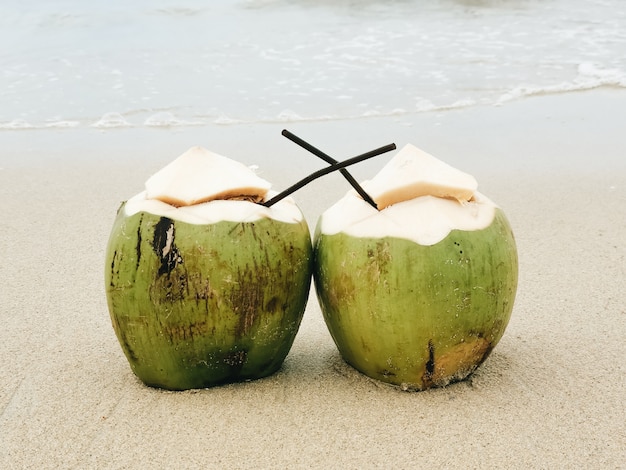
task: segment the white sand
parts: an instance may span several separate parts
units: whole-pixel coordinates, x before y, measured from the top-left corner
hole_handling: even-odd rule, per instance
[[[591,92],[529,99],[497,108],[492,107],[400,118],[299,124],[287,127],[340,160],[395,140],[399,147],[409,141],[478,178],[480,190],[504,207],[516,234],[520,258],[520,285],[512,319],[500,344],[470,380],[446,388],[410,394],[366,378],[342,362],[325,326],[314,294],[310,299],[302,327],[282,370],[270,378],[198,391],[166,392],[145,387],[133,376],[114,335],[107,311],[103,288],[104,248],[119,201],[137,193],[148,175],[192,145],[199,144],[226,155],[260,165],[263,176],[281,189],[322,164],[280,136],[281,126],[233,126],[177,131],[53,131],[0,133],[0,196],[3,202],[0,229],[0,468],[588,468],[624,468],[626,457],[626,127],[626,92],[598,89]],[[312,227],[320,212],[348,189],[340,178],[328,177],[295,194]],[[383,164],[380,160],[353,170],[361,179]]]

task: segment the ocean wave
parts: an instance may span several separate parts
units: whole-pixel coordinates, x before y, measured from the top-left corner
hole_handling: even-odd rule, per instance
[[[35,127],[30,123],[22,119],[16,119],[9,122],[4,123],[0,123],[0,129],[5,130],[29,130]]]
[[[75,128],[80,126],[80,122],[79,121],[71,120],[73,121],[65,120],[59,120],[57,121],[51,121],[45,124],[44,128],[49,128],[66,129]]]
[[[184,128],[210,126],[233,126],[245,124],[260,124],[325,122],[369,119],[392,118],[400,119],[418,114],[443,112],[481,106],[502,106],[514,101],[536,96],[578,92],[604,87],[626,88],[626,72],[616,68],[605,68],[593,63],[582,63],[577,66],[577,74],[573,79],[556,84],[538,85],[521,85],[513,87],[503,93],[482,94],[475,96],[459,97],[448,103],[436,103],[422,96],[417,96],[408,102],[406,106],[390,107],[386,109],[380,105],[370,105],[360,104],[353,108],[347,107],[340,112],[329,114],[314,112],[307,114],[309,107],[305,105],[297,110],[286,108],[272,114],[254,115],[250,113],[239,116],[225,113],[217,109],[211,109],[208,114],[195,113],[190,117],[181,112],[159,111],[152,109],[135,109],[122,112],[112,111],[104,113],[101,118],[95,121],[89,117],[72,119],[53,118],[40,122],[18,118],[0,122],[0,131],[69,130],[89,128],[110,131],[133,128],[140,129],[153,129]]]
[[[91,127],[102,129],[119,128],[126,127],[130,127],[133,125],[126,120],[122,114],[115,112],[108,112],[103,115],[99,120],[91,125]]]
[[[7,130],[11,131],[20,130],[31,130],[54,129],[68,129],[75,128],[80,126],[80,121],[74,121],[62,120],[48,121],[43,123],[35,124],[22,119],[16,119],[8,122],[0,123],[0,130]]]
[[[149,117],[144,121],[144,125],[148,127],[164,128],[175,127],[183,127],[202,126],[207,124],[207,122],[203,120],[188,120],[180,118],[172,113],[168,112],[160,112]]]
[[[224,115],[220,115],[219,117],[215,118],[212,122],[213,124],[220,125],[231,125],[247,123],[253,122],[255,121],[247,121],[239,119],[232,118],[228,116]]]
[[[518,86],[501,95],[495,102],[496,105],[501,105],[511,101],[527,97],[584,91],[590,90],[602,87],[611,87],[626,88],[626,72],[619,69],[609,68],[603,68],[593,63],[582,63],[578,65],[578,75],[572,80],[553,85],[535,86],[531,85],[525,86]]]

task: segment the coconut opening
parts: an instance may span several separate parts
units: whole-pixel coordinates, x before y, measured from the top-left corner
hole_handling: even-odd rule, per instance
[[[269,209],[259,204],[276,194],[269,182],[261,178],[250,168],[241,163],[198,146],[188,150],[149,178],[145,184],[145,190],[127,201],[125,205],[125,213],[130,216],[142,211],[189,223],[198,224],[216,223],[221,221],[246,222],[267,218],[289,223],[297,223],[303,220],[303,215],[292,199],[287,198]]]
[[[190,149],[149,178],[145,185],[147,198],[158,200],[177,207],[194,205],[215,200],[241,200],[253,202],[262,202],[271,186],[269,182],[257,176],[252,169],[239,162],[197,146]]]
[[[397,237],[411,240],[422,245],[432,245],[442,240],[453,230],[471,231],[486,228],[492,223],[497,205],[477,191],[477,183],[473,176],[460,171],[411,145],[406,145],[377,175],[362,185],[378,206],[379,210],[374,209],[353,191],[349,192],[321,216],[319,228],[322,234],[331,235],[341,232],[354,237],[369,238]]]
[[[389,205],[427,195],[444,198],[454,199],[460,202],[471,201],[477,188],[477,183],[473,176],[456,169],[431,155],[412,145],[408,144],[390,160],[374,178],[363,183],[363,187],[375,201],[379,209],[383,209]]]

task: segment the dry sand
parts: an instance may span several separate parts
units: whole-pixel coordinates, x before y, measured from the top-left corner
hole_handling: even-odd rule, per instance
[[[0,198],[3,202],[0,227],[0,468],[603,468],[625,468],[626,456],[626,126],[626,92],[614,90],[598,90],[584,93],[537,97],[499,107],[474,108],[435,114],[339,122],[301,123],[288,128],[340,159],[394,141],[399,145],[410,142],[477,176],[482,191],[504,207],[516,234],[520,258],[520,285],[512,319],[500,344],[470,380],[441,389],[411,394],[366,378],[342,362],[325,326],[314,294],[310,299],[301,329],[282,370],[267,379],[197,391],[169,392],[146,388],[133,376],[117,342],[109,320],[103,289],[104,249],[118,202],[138,192],[147,176],[190,146],[198,144],[256,165],[279,190],[321,164],[279,136],[283,124],[245,125],[185,130],[156,130],[3,132],[0,136]],[[348,189],[340,178],[328,177],[295,194],[312,226],[320,212]],[[380,160],[353,171],[361,179],[383,164]]]

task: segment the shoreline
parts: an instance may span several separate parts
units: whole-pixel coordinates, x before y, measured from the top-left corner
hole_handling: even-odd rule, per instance
[[[566,95],[534,97],[502,106],[459,110],[401,120],[387,118],[365,122],[295,123],[175,130],[80,132],[62,130],[35,134],[0,132],[5,145],[0,163],[0,194],[6,204],[2,223],[0,329],[0,465],[5,468],[137,468],[174,466],[192,468],[281,468],[450,467],[462,461],[465,467],[535,468],[589,467],[618,468],[626,461],[626,414],[623,406],[626,377],[624,366],[626,250],[622,241],[626,232],[626,136],[622,129],[626,97],[624,90],[602,90]],[[146,177],[194,144],[259,167],[260,174],[280,190],[323,164],[279,135],[284,126],[339,160],[391,142],[416,144],[446,162],[476,176],[481,191],[503,207],[513,226],[521,262],[518,294],[509,327],[489,358],[467,381],[424,392],[404,392],[361,375],[342,361],[327,331],[313,290],[293,348],[279,373],[260,380],[185,392],[167,392],[143,386],[133,375],[111,328],[103,287],[104,249],[119,202],[141,191]],[[318,215],[350,188],[338,175],[330,175],[294,194],[313,232]],[[350,170],[359,181],[383,166],[379,158]]]
[[[310,130],[322,147],[327,140],[340,151],[347,150],[353,154],[359,153],[358,141],[363,138],[368,143],[380,144],[381,140],[398,140],[400,145],[407,143],[427,147],[446,142],[443,136],[449,126],[463,124],[461,136],[480,143],[480,139],[491,137],[486,124],[507,123],[531,125],[533,131],[538,125],[540,130],[582,130],[586,125],[589,132],[603,131],[598,125],[597,118],[607,118],[612,111],[619,119],[624,112],[620,112],[620,104],[626,102],[626,88],[601,87],[596,89],[524,97],[501,104],[475,104],[470,106],[422,112],[418,111],[382,116],[365,116],[354,118],[319,120],[290,120],[270,122],[252,122],[162,127],[136,126],[113,128],[96,128],[92,127],[68,128],[2,129],[0,133],[10,151],[19,150],[26,163],[45,163],[40,154],[50,153],[51,163],[59,159],[88,164],[90,160],[76,159],[77,155],[64,155],[68,143],[78,146],[75,152],[89,150],[90,144],[106,142],[113,144],[113,150],[119,150],[118,155],[99,147],[96,154],[100,157],[106,156],[116,162],[121,162],[130,157],[145,158],[145,151],[151,147],[142,138],[149,137],[166,146],[159,154],[166,160],[172,157],[165,151],[173,145],[191,146],[195,144],[210,147],[216,147],[215,151],[242,161],[254,160],[245,144],[248,138],[253,143],[265,142],[271,150],[293,148],[279,145],[286,140],[279,135],[282,128]],[[621,124],[620,120],[604,119],[605,132],[614,132]],[[6,151],[0,158],[2,166],[15,166],[20,162],[7,160]],[[336,128],[346,139],[329,139],[328,132]],[[520,129],[511,129],[513,137],[520,138]],[[33,143],[33,137],[42,138],[42,144]],[[129,152],[144,149],[137,156]],[[258,129],[279,131],[261,133]],[[260,163],[272,164],[271,158]],[[55,140],[59,146],[49,145]],[[612,163],[621,163],[616,158]]]

